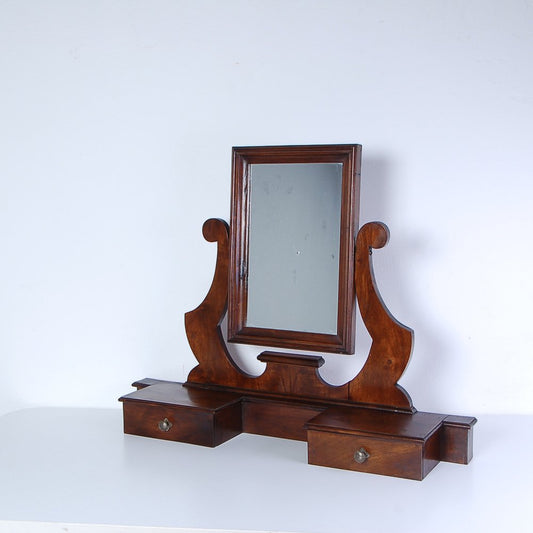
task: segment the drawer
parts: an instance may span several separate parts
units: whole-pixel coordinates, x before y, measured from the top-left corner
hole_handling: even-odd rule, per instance
[[[349,434],[314,430],[308,430],[308,460],[310,464],[370,473],[420,480],[438,463],[438,451],[439,441],[437,432],[425,442],[412,440]]]
[[[123,397],[124,432],[129,434],[188,443],[211,447],[217,446],[242,432],[242,411],[240,397],[208,391],[189,391],[180,384],[152,385]]]
[[[183,407],[177,407],[171,408],[167,406],[139,404],[135,403],[124,403],[124,433],[207,446],[214,446],[214,419],[209,413],[196,411]]]
[[[308,459],[311,464],[412,479],[421,480],[439,463],[441,451],[441,429],[444,416],[428,413],[400,413],[353,407],[349,408],[331,407],[309,421],[306,425],[308,433]]]

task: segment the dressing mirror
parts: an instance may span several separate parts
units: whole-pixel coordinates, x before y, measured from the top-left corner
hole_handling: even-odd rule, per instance
[[[220,219],[208,219],[203,226],[204,239],[217,244],[217,257],[212,285],[199,307],[185,314],[185,333],[198,364],[189,372],[186,383],[147,378],[133,382],[138,390],[122,397],[125,433],[212,447],[218,446],[243,432],[306,441],[309,464],[422,480],[440,461],[466,464],[471,460],[474,417],[416,411],[409,394],[398,383],[410,359],[413,343],[413,332],[394,318],[380,297],[372,267],[372,251],[386,245],[390,233],[382,222],[365,223],[357,232],[360,153],[359,145],[234,148],[231,225]],[[373,342],[361,369],[349,382],[333,386],[323,380],[319,370],[326,360],[320,355],[264,351],[257,358],[266,364],[261,376],[248,375],[234,360],[220,329],[229,306],[229,339],[234,342],[343,353],[353,352],[354,334],[353,320],[356,295],[361,318]]]
[[[354,285],[354,242],[358,219],[360,163],[361,146],[357,145],[330,145],[326,146],[233,147],[231,225],[230,238],[231,244],[229,290],[228,341],[233,342],[342,353],[353,353],[355,296]]]

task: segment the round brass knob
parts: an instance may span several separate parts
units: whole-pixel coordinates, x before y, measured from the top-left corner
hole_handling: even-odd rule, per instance
[[[167,432],[171,429],[172,425],[172,423],[166,418],[162,419],[164,420],[159,421],[158,426],[161,431]]]
[[[366,449],[362,447],[356,451],[354,455],[354,458],[357,463],[361,464],[365,462],[370,456],[370,454],[365,450]]]

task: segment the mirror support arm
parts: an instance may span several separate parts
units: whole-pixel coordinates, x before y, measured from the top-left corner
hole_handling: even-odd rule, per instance
[[[358,375],[350,383],[350,399],[354,401],[414,410],[411,399],[407,392],[397,384],[409,361],[413,344],[413,331],[396,320],[387,308],[382,299],[377,288],[372,265],[372,249],[382,248],[389,240],[389,231],[386,225],[380,222],[371,222],[366,224],[359,230],[356,241],[356,256],[355,283],[357,299],[363,321],[372,339],[372,343],[369,355],[365,364]]]
[[[202,303],[195,309],[185,314],[185,327],[188,340],[194,355],[200,364],[189,373],[189,382],[210,383],[220,383],[230,377],[238,381],[247,377],[234,362],[227,349],[222,333],[220,325],[227,311],[228,291],[229,237],[229,226],[224,220],[212,218],[207,220],[204,224],[202,230],[205,239],[210,242],[217,242],[217,257],[214,277],[209,291]]]

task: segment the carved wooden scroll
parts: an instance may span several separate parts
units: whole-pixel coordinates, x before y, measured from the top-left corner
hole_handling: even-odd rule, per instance
[[[200,364],[189,373],[188,382],[222,384],[233,376],[245,376],[233,361],[224,341],[220,326],[227,309],[229,251],[229,229],[227,223],[220,219],[208,219],[204,224],[202,230],[205,239],[210,242],[217,242],[217,257],[214,277],[209,291],[202,303],[194,310],[185,314],[185,327],[188,340],[194,355]]]
[[[413,343],[413,331],[400,323],[393,317],[383,302],[376,285],[371,260],[372,248],[382,248],[388,242],[389,230],[385,224],[378,222],[373,222],[363,225],[358,234],[356,244],[356,257],[355,280],[357,299],[363,321],[372,339],[372,344],[368,358],[360,373],[350,383],[350,399],[354,401],[396,407],[400,409],[412,409],[412,402],[406,391],[397,384],[409,361]]]

